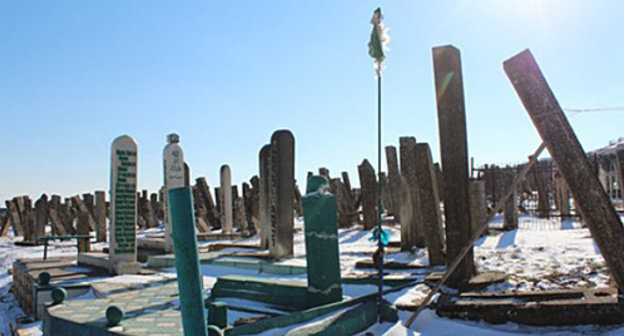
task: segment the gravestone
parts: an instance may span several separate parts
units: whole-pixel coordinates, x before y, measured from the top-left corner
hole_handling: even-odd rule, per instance
[[[72,197],[72,204],[76,209],[76,213],[85,212],[88,216],[88,220],[87,218],[89,228],[91,231],[95,230],[95,222],[89,211],[87,206],[86,205],[80,197],[80,195],[76,195]]]
[[[48,223],[49,215],[48,198],[46,194],[43,194],[35,203],[35,209],[34,207],[35,217],[35,228],[33,238],[33,243],[39,244],[39,238],[45,237],[46,233],[45,229]]]
[[[20,214],[22,221],[24,229],[24,241],[25,241],[37,244],[36,238],[35,215],[32,207],[32,203],[31,199],[27,196],[22,197],[18,198],[18,208],[21,208]]]
[[[226,164],[221,167],[220,172],[220,192],[221,214],[222,232],[228,234],[233,232],[233,210],[232,208],[233,204],[232,197],[231,174],[230,167]]]
[[[377,185],[375,177],[375,171],[367,159],[364,159],[358,167],[359,176],[360,180],[363,217],[363,224],[364,230],[369,230],[373,228],[377,225],[377,214],[376,210],[377,204]]]
[[[106,208],[105,191],[95,191],[95,221],[96,231],[95,229],[96,237],[96,242],[104,242],[107,240],[106,213]]]
[[[569,217],[570,213],[569,190],[565,181],[561,176],[560,172],[556,172],[554,180],[555,186],[555,192],[557,208],[560,212],[560,216],[565,217]]]
[[[140,212],[142,216],[145,220],[147,228],[151,228],[156,227],[157,223],[152,207],[147,190],[142,190],[141,200],[140,205]]]
[[[115,264],[114,268],[116,273],[137,273],[141,266],[136,262],[137,247],[136,243],[137,211],[137,200],[136,196],[138,179],[138,154],[137,145],[134,139],[126,134],[115,139],[112,144],[111,155],[110,219],[109,254],[110,261]]]
[[[9,227],[10,225],[10,219],[8,214],[6,213],[2,214],[1,212],[0,215],[0,237],[4,237],[7,236]]]
[[[437,103],[441,161],[443,176],[444,194],[443,192],[446,235],[447,243],[447,266],[457,257],[472,235],[472,228],[470,220],[468,165],[468,151],[466,129],[462,73],[459,50],[452,46],[433,47],[434,68]],[[473,249],[470,249],[449,280],[452,286],[470,279],[475,272]]]
[[[469,189],[470,195],[470,209],[471,218],[472,232],[476,231],[486,218],[487,214],[486,187],[485,189],[486,184],[485,180],[471,180]],[[487,234],[489,229],[485,229],[482,234]]]
[[[260,206],[259,202],[260,192],[260,181],[258,176],[254,175],[250,180],[251,187],[250,196],[250,202],[251,214],[253,222],[254,228],[255,233],[260,233],[261,228],[260,213]]]
[[[15,203],[13,200],[6,200],[5,203],[7,207],[9,218],[13,227],[13,231],[15,237],[24,235],[23,227],[20,216]]]
[[[72,197],[68,198],[65,198],[63,203],[61,205],[61,211],[60,216],[64,226],[67,232],[71,234],[75,234],[74,221],[75,217],[75,212],[74,208],[72,204]]]
[[[242,197],[238,197],[234,200],[233,207],[233,211],[236,215],[234,217],[236,222],[235,222],[234,226],[238,228],[244,234],[249,235],[249,231],[247,229],[247,223],[245,210],[244,201]]]
[[[165,230],[165,251],[169,252],[173,251],[173,240],[170,216],[170,211],[168,195],[169,195],[169,190],[176,188],[184,187],[186,180],[183,153],[179,144],[180,139],[178,134],[172,133],[167,136],[167,144],[164,148],[163,153],[164,184],[163,197],[164,201],[163,203]]]
[[[61,197],[58,195],[52,195],[48,205],[49,210],[48,211],[50,221],[53,234],[60,236],[68,235],[68,233],[63,225],[60,214],[61,208]]]
[[[198,187],[199,193],[206,209],[207,213],[206,212],[207,219],[213,229],[217,229],[221,228],[221,225],[218,212],[214,201],[211,194],[210,189],[204,177],[196,178],[196,186]]]
[[[318,170],[320,176],[325,177],[327,181],[331,181],[330,174],[330,172],[328,168],[324,167],[320,167]]]
[[[301,202],[302,196],[302,195],[296,180],[295,179],[294,194],[294,208],[297,215],[298,216],[303,216],[303,211]]]
[[[257,190],[253,190],[247,182],[242,183],[243,196],[242,196],[245,212],[245,225],[244,229],[248,235],[252,236],[256,234],[257,230],[254,217],[254,211],[258,211],[253,207],[257,205]],[[256,198],[256,200],[254,203],[254,198]]]
[[[621,219],[613,207],[608,196],[600,185],[580,143],[554,95],[546,81],[530,51],[528,49],[504,62],[505,71],[532,120],[554,161],[557,165],[580,209],[593,238],[599,248],[620,291],[624,288],[624,229]]]
[[[390,195],[390,212],[394,217],[396,222],[400,222],[400,207],[401,203],[400,198],[400,187],[401,189],[400,175],[398,167],[398,161],[397,156],[396,147],[392,146],[386,146],[385,148],[387,165],[388,173],[388,187]]]
[[[77,235],[89,235],[90,233],[89,222],[89,218],[90,214],[86,212],[79,212],[78,216],[77,229]],[[79,253],[84,253],[90,251],[90,239],[77,239],[77,248]]]
[[[270,169],[270,145],[264,145],[259,152],[259,208],[260,230],[260,247],[264,249],[269,248],[269,239],[271,227],[270,206],[271,208],[271,195],[270,191],[271,187],[270,176],[271,178]]]
[[[111,154],[109,231],[109,255],[97,252],[84,252],[78,254],[78,264],[106,269],[110,272],[116,274],[135,274],[140,272],[142,266],[136,261],[137,249],[136,238],[137,220],[137,188],[138,156],[137,145],[134,139],[127,135],[116,137],[111,146]],[[92,230],[90,226],[94,220],[84,204],[80,205],[79,196],[71,199],[77,204],[73,207],[78,220],[76,233],[81,234],[88,234]],[[71,203],[66,199],[67,209],[71,210]],[[84,241],[80,244],[89,243]]]
[[[409,219],[401,219],[401,246],[402,250],[410,250],[414,245],[420,248],[425,247],[424,227],[422,220],[418,190],[418,183],[415,168],[416,163],[415,158],[415,154],[416,138],[409,136],[404,136],[399,138],[400,148],[400,164],[401,174],[405,179],[409,187],[411,203],[412,204],[411,215]]]
[[[391,200],[388,188],[389,183],[388,182],[388,178],[384,172],[380,172],[379,175],[379,179],[378,183],[380,184],[381,195],[382,213],[389,210],[391,205]]]
[[[426,244],[428,251],[430,265],[434,266],[439,265],[444,265],[446,260],[444,253],[444,237],[439,197],[431,152],[428,143],[417,143],[414,148],[415,164],[415,170],[420,204],[419,208],[421,212]]]
[[[293,134],[287,130],[278,130],[272,134],[270,148],[271,152],[270,157],[270,214],[271,222],[269,242],[270,254],[275,258],[288,258],[293,256],[294,252],[294,244],[293,240],[294,228],[294,163],[295,159],[294,140]]]
[[[314,307],[340,301],[342,300],[342,294],[337,227],[337,197],[328,193],[321,188],[315,191],[308,191],[302,200],[304,211],[304,221],[308,284],[307,291],[307,307]],[[316,176],[311,179],[325,179],[321,176]]]
[[[504,217],[503,228],[505,230],[512,230],[518,228],[518,211],[517,190],[514,190],[510,197],[509,197],[504,205],[503,212]],[[508,166],[503,172],[503,189],[505,192],[512,186],[514,178],[514,174],[512,170]]]
[[[94,195],[89,193],[86,193],[82,195],[82,199],[88,211],[92,218],[95,218],[95,204]]]

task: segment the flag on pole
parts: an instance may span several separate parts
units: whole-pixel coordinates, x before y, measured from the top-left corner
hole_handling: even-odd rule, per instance
[[[368,52],[369,54],[374,60],[376,72],[376,76],[380,75],[382,70],[381,63],[385,58],[384,51],[390,49],[386,46],[390,39],[387,33],[388,29],[384,27],[383,22],[383,16],[381,13],[381,8],[377,8],[374,12],[373,16],[370,22],[373,26],[369,43],[368,44],[369,51]]]

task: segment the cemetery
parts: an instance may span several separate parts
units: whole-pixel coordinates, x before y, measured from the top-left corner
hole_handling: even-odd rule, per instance
[[[159,191],[138,190],[137,159],[142,149],[130,135],[123,135],[111,142],[110,189],[82,195],[43,195],[33,203],[28,195],[6,200],[0,230],[7,244],[28,252],[12,261],[10,288],[24,315],[9,325],[12,335],[28,335],[28,322],[45,335],[324,335],[373,334],[378,321],[397,329],[409,327],[420,313],[441,319],[480,320],[494,325],[512,323],[528,326],[602,326],[616,335],[624,318],[624,307],[618,294],[624,275],[621,189],[624,167],[624,141],[593,152],[584,152],[528,49],[504,62],[505,70],[544,142],[523,165],[469,167],[459,49],[449,46],[433,48],[434,69],[438,98],[441,162],[433,162],[430,146],[409,135],[398,139],[399,149],[392,145],[384,147],[388,170],[378,174],[366,158],[358,166],[360,188],[353,188],[347,171],[334,178],[325,166],[310,172],[304,186],[295,181],[295,135],[289,130],[276,130],[258,150],[258,173],[239,187],[231,184],[231,166],[222,164],[219,184],[211,188],[204,177],[191,178],[178,134],[169,134],[163,152],[163,186]],[[565,241],[575,239],[603,258],[604,264],[586,255],[581,260],[561,259],[564,271],[549,272],[539,263],[529,266],[521,255],[542,252],[548,246],[513,245],[513,236],[541,229]],[[512,244],[512,253],[494,255],[483,246],[497,242],[499,248]],[[379,199],[383,234],[375,235]],[[553,158],[538,159],[545,148]],[[383,245],[370,241],[371,232]],[[556,240],[554,250],[564,253]],[[496,264],[509,264],[498,270]]]
[[[521,163],[476,165],[469,155],[466,90],[460,50],[451,44],[430,48],[439,143],[422,142],[417,134],[406,134],[385,145],[378,141],[378,157],[362,157],[360,162],[348,162],[359,176],[327,166],[297,166],[295,158],[306,155],[307,144],[292,129],[280,128],[267,133],[264,143],[257,143],[253,174],[237,185],[233,177],[239,167],[227,163],[227,156],[211,158],[218,180],[192,174],[185,134],[162,134],[162,164],[139,168],[141,153],[151,150],[126,133],[109,140],[107,187],[81,194],[16,195],[2,202],[0,222],[0,336],[130,335],[137,336],[290,335],[564,335],[585,334],[624,335],[624,225],[624,137],[597,149],[583,147],[533,53],[528,48],[491,67],[501,67],[540,138],[542,144]],[[157,190],[143,189],[141,171],[156,172],[163,183]],[[384,41],[379,8],[373,16],[373,36]],[[384,57],[371,47],[379,86]],[[304,181],[296,179],[299,173],[307,174]]]

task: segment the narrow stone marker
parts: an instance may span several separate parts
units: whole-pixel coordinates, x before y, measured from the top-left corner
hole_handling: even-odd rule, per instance
[[[503,224],[503,230],[512,230],[518,228],[518,208],[517,191],[514,191],[509,198],[505,203],[503,210],[503,215],[504,219]],[[503,170],[503,190],[508,190],[512,185],[515,177],[513,172],[511,168],[508,167]]]
[[[418,189],[418,184],[415,167],[416,165],[415,154],[416,138],[409,136],[404,136],[399,138],[400,146],[400,160],[401,174],[405,179],[409,188],[412,207],[411,212],[411,216],[409,220],[402,218],[401,225],[401,242],[402,249],[410,250],[414,245],[420,248],[425,247],[424,227],[423,226]]]
[[[0,216],[0,237],[4,237],[7,236],[10,223],[10,218],[7,213],[5,216]]]
[[[270,204],[271,232],[269,240],[269,246],[271,255],[275,258],[285,258],[292,257],[294,253],[294,244],[293,240],[294,228],[294,165],[295,155],[293,134],[287,130],[280,130],[273,133],[271,138],[270,181]]]
[[[400,175],[398,167],[398,161],[397,156],[396,147],[392,146],[386,146],[385,148],[387,165],[388,175],[388,185],[390,196],[390,214],[393,215],[396,222],[400,222],[400,206],[401,202],[400,197],[400,187],[401,189]]]
[[[469,240],[472,232],[472,227],[470,221],[468,163],[466,124],[461,63],[459,50],[452,46],[433,47],[433,54],[437,104],[442,172],[443,170],[444,206],[447,247],[447,265],[455,259]],[[475,272],[473,249],[471,249],[450,278],[450,284],[454,285],[469,280]]]
[[[78,214],[77,231],[77,235],[90,235],[89,221],[89,216],[91,215],[87,212],[81,212]],[[90,239],[78,239],[77,241],[78,253],[90,252]]]
[[[374,169],[367,159],[364,159],[358,168],[361,190],[361,200],[363,215],[363,224],[364,230],[370,230],[377,225],[377,215],[376,211],[377,201],[377,186]]]
[[[63,236],[68,235],[63,225],[59,215],[57,209],[53,208],[49,208],[49,217],[51,225],[53,229],[54,234],[58,236]]]
[[[233,209],[231,178],[231,171],[229,165],[226,164],[221,166],[220,173],[220,192],[221,214],[220,212],[223,233],[232,233],[234,228],[233,215]]]
[[[169,190],[185,186],[185,174],[183,153],[179,143],[180,139],[178,134],[172,133],[167,136],[167,144],[163,150],[163,165],[164,169],[163,173],[164,179],[164,188],[163,193],[164,199],[163,203],[165,231],[165,252],[173,252],[173,241],[169,202]]]
[[[210,189],[204,177],[196,178],[196,185],[199,191],[201,197],[205,206],[207,212],[206,214],[207,218],[213,229],[221,228],[221,224],[216,206],[211,194]]]
[[[561,217],[569,217],[570,213],[569,190],[565,181],[561,176],[561,174],[557,171],[554,178],[555,188],[555,197],[557,208],[559,211]]]
[[[550,153],[553,159],[557,164],[581,211],[594,240],[598,246],[620,291],[624,288],[624,228],[621,220],[611,203],[609,198],[594,174],[583,149],[530,51],[528,49],[504,62],[505,71]]]
[[[419,208],[421,212],[426,244],[428,251],[430,265],[434,266],[439,265],[444,265],[446,260],[444,253],[444,238],[441,213],[440,204],[431,152],[428,143],[417,143],[414,149],[415,163],[415,169],[418,185],[418,189],[420,205]]]
[[[63,226],[62,221],[60,216],[61,202],[61,197],[58,195],[52,195],[49,202],[48,206],[49,210],[49,217],[51,225],[52,234],[59,236],[66,235],[68,234]]]
[[[111,184],[110,239],[109,258],[113,263],[124,262],[136,262],[136,255],[137,251],[136,240],[137,214],[137,184],[138,160],[137,145],[134,139],[128,135],[124,135],[114,139],[111,150]]]
[[[95,230],[95,223],[93,218],[86,205],[79,195],[76,195],[72,197],[72,202],[73,206],[77,209],[77,213],[83,212],[87,213],[88,217],[87,221],[89,226],[89,228],[91,231]]]
[[[39,244],[39,238],[44,237],[45,235],[45,229],[48,223],[49,219],[49,215],[48,198],[46,194],[43,194],[35,203],[34,214],[35,212],[35,228],[33,238],[34,243]]]
[[[479,227],[485,219],[487,215],[486,180],[471,180],[469,189],[470,195],[470,208],[471,218],[472,232],[474,233]],[[490,231],[486,228],[483,232],[483,234],[487,234]]]
[[[270,210],[271,201],[270,199],[271,195],[270,190],[271,183],[270,182],[270,153],[271,155],[270,145],[264,145],[259,152],[259,210],[260,232],[260,247],[265,249],[269,248],[269,240],[271,223]]]
[[[14,201],[12,200],[6,200],[5,203],[7,207],[9,216],[13,229],[14,234],[17,238],[17,236],[22,236],[22,238],[24,234],[23,227],[17,208]]]
[[[104,242],[107,240],[106,213],[106,208],[105,191],[95,191],[95,222],[96,230],[95,230],[97,242]]]

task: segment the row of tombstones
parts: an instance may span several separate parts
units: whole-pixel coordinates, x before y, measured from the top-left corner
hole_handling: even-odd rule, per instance
[[[103,191],[99,191],[94,194],[84,194],[82,198],[78,195],[63,200],[59,195],[48,196],[44,194],[33,204],[29,196],[21,196],[5,201],[6,213],[0,220],[0,236],[5,236],[11,226],[15,235],[23,237],[23,242],[29,244],[37,244],[41,243],[40,239],[48,234],[47,228],[49,224],[51,234],[57,236],[65,236],[77,234],[87,234],[95,229],[97,241],[106,241],[106,231],[105,227],[108,204],[105,200],[105,195]]]

